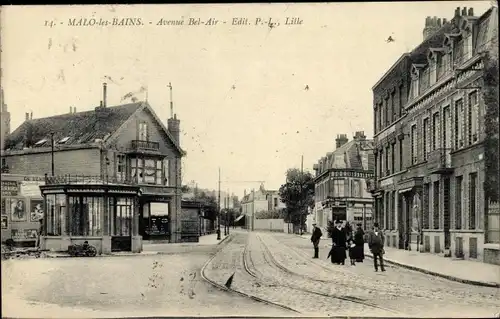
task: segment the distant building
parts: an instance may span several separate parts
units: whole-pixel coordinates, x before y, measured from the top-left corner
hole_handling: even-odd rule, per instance
[[[279,196],[278,191],[274,190],[266,190],[262,183],[257,191],[253,190],[248,194],[244,194],[244,195],[241,201],[242,215],[244,215],[247,220],[245,224],[249,229],[253,229],[254,223],[254,219],[257,213],[264,212],[278,211],[286,208],[286,206],[281,200]]]
[[[412,51],[403,55],[383,76],[373,87],[374,134],[376,161],[376,176],[372,191],[376,201],[376,218],[386,233],[387,245],[401,249],[413,250],[493,263],[500,263],[500,215],[498,211],[498,186],[492,191],[485,188],[487,180],[497,181],[498,169],[498,153],[496,149],[487,149],[486,139],[498,141],[498,136],[486,124],[486,113],[497,118],[492,121],[498,127],[498,100],[492,105],[485,105],[484,94],[489,88],[485,86],[484,69],[484,53],[489,53],[492,60],[498,62],[498,9],[494,7],[481,16],[475,16],[472,8],[457,8],[451,21],[428,17],[425,22],[423,42]],[[488,108],[497,107],[496,112],[491,112]]]
[[[73,107],[68,114],[34,119],[27,114],[25,122],[8,136],[2,154],[2,161],[8,168],[9,174],[34,175],[47,175],[44,181],[45,185],[40,187],[45,203],[44,232],[42,238],[42,249],[66,250],[69,244],[81,242],[86,239],[98,248],[99,252],[107,253],[113,250],[129,250],[137,252],[142,250],[142,239],[168,239],[172,242],[180,242],[184,218],[181,211],[181,157],[185,154],[180,145],[180,122],[174,114],[168,121],[168,129],[146,101],[109,107],[106,103],[106,85],[104,85],[101,105],[90,111],[78,112]],[[192,226],[197,227],[198,220]]]
[[[373,141],[367,139],[363,132],[356,132],[352,141],[348,140],[347,135],[343,134],[338,135],[336,141],[336,149],[328,153],[314,165],[315,175],[315,205],[313,210],[314,220],[319,227],[326,229],[329,220],[346,220],[353,224],[362,223],[367,230],[372,224],[372,217],[373,199],[368,190],[369,181],[374,178],[374,168]]]

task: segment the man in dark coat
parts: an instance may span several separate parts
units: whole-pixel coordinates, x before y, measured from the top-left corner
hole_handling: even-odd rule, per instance
[[[320,228],[316,226],[316,223],[313,223],[313,230],[311,238],[311,242],[313,243],[314,249],[314,257],[312,258],[319,258],[319,245],[320,239],[322,236],[322,232]]]
[[[375,271],[378,271],[377,259],[379,258],[381,271],[383,272],[385,271],[383,258],[384,250],[384,243],[385,239],[383,234],[379,227],[379,223],[374,223],[374,229],[368,233],[368,244],[369,248],[373,255]]]
[[[364,232],[362,228],[360,223],[357,223],[357,228],[354,234],[354,242],[355,246],[353,250],[353,256],[356,262],[363,262],[364,258],[364,243],[365,245],[364,238]]]
[[[332,232],[332,249],[330,252],[331,262],[335,264],[340,264],[344,265],[346,257],[346,248],[347,250],[346,243],[347,239],[345,230],[342,227],[342,222],[337,220],[335,223],[335,227]]]

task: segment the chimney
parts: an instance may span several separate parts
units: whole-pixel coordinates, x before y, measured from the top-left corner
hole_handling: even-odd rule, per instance
[[[73,108],[74,107],[70,106],[70,112],[68,113],[72,114],[73,112]]]
[[[25,113],[25,119],[27,122],[30,118],[29,117],[29,113]]]
[[[458,7],[455,9],[455,13],[454,17],[459,17],[460,15],[460,7]]]
[[[445,18],[443,18],[442,25],[445,25],[447,23],[447,19]]]
[[[462,15],[463,16],[467,16],[467,7],[463,7],[462,12],[461,16]]]
[[[103,84],[103,99],[102,106],[105,107],[107,106],[107,84],[105,81]]]
[[[364,131],[357,131],[356,133],[355,131],[354,140],[356,140],[361,141],[366,140],[366,135],[365,137]]]
[[[73,113],[76,113],[77,111],[76,107],[73,107]]]
[[[441,28],[440,27],[442,26],[441,22],[441,18],[438,18],[437,21],[437,27]]]
[[[474,12],[472,7],[468,9],[468,16],[474,16]]]
[[[33,112],[31,112],[30,114],[30,118],[32,121],[33,117]]]
[[[340,148],[340,147],[348,142],[348,139],[346,134],[338,134],[336,140],[336,148]]]
[[[32,124],[28,122],[27,124],[26,122],[25,140],[25,147],[31,147],[33,144],[33,128]],[[27,115],[29,114],[27,113],[26,113]]]
[[[167,124],[168,131],[171,133],[175,141],[179,144],[180,144],[180,122],[177,118],[175,113],[173,116],[173,118],[168,119]]]
[[[425,21],[425,25],[423,31],[423,39],[424,41],[441,28],[440,21],[436,16],[433,17],[427,16]]]

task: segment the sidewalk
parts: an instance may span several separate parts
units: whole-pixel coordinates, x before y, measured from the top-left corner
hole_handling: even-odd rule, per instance
[[[458,260],[428,253],[421,253],[417,251],[409,251],[386,247],[385,252],[384,259],[388,264],[392,264],[431,275],[445,278],[449,280],[475,285],[500,288],[500,266],[473,261],[465,260]],[[365,244],[365,256],[373,258],[368,248],[368,244]]]
[[[217,234],[210,234],[199,237],[199,242],[175,243],[165,243],[143,244],[143,251],[139,253],[127,252],[128,251],[120,252],[113,252],[110,254],[97,255],[96,257],[109,257],[132,256],[143,256],[165,254],[185,253],[191,251],[197,247],[206,247],[215,246],[225,241],[230,236],[225,236],[221,233],[221,240],[217,240]],[[62,252],[44,252],[44,257],[51,258],[70,258],[69,254]]]

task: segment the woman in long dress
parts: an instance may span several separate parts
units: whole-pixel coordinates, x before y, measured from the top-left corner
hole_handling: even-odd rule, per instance
[[[364,244],[365,246],[364,237],[365,234],[362,228],[360,222],[358,225],[357,223],[357,228],[354,234],[354,242],[355,246],[354,249],[353,256],[356,262],[363,262],[364,258],[365,258],[364,253]]]
[[[332,249],[330,253],[331,258],[331,262],[335,264],[340,264],[344,265],[346,257],[346,243],[347,239],[346,237],[346,233],[342,227],[341,222],[337,220],[335,223],[335,227],[332,232]]]

